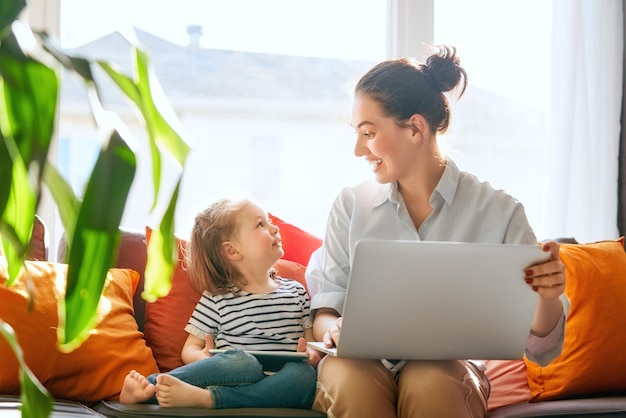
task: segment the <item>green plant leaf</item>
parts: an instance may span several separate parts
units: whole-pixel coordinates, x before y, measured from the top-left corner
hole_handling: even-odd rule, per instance
[[[152,231],[148,245],[148,255],[146,267],[144,273],[144,291],[142,294],[142,298],[149,302],[153,302],[159,298],[168,294],[171,289],[171,279],[173,272],[178,260],[178,250],[174,233],[174,227],[175,205],[178,198],[180,187],[180,179],[175,188],[169,204],[158,229]]]
[[[0,113],[0,127],[3,143],[0,149],[0,159],[3,163],[2,174],[0,181],[0,230],[3,246],[7,257],[9,274],[9,284],[13,283],[18,275],[27,252],[33,225],[36,208],[40,192],[40,181],[46,161],[55,122],[59,80],[54,70],[24,55],[21,51],[18,40],[11,31],[0,42],[0,103],[4,111]]]
[[[21,12],[26,6],[26,0],[4,0],[0,2],[0,39],[4,37],[3,35],[9,30],[10,26],[18,17]]]
[[[55,167],[51,164],[47,164],[44,173],[43,179],[55,202],[63,225],[64,225],[66,238],[70,244],[72,242],[74,233],[74,227],[77,221],[81,203],[76,196],[68,182],[64,179]],[[69,257],[69,251],[66,251],[66,257]]]
[[[18,344],[13,328],[11,326],[0,319],[0,332],[13,351],[17,359],[21,369],[20,373],[21,389],[21,404],[22,418],[47,418],[51,413],[53,406],[53,400],[50,394],[37,379],[27,365],[24,360],[22,351]]]
[[[10,139],[3,136],[0,128],[0,141],[1,139],[0,148],[0,216],[4,213],[10,194],[12,181],[13,163],[13,158],[12,158],[8,148],[8,142]],[[1,77],[0,79],[0,85],[1,83]]]
[[[55,70],[39,62],[22,55],[21,51],[15,52],[19,45],[16,37],[8,36],[0,45],[0,75],[2,79],[2,99],[5,109],[0,125],[4,137],[13,137],[21,155],[29,168],[29,171],[39,183],[45,165],[55,126],[59,88],[59,79]]]
[[[10,193],[0,221],[0,236],[7,261],[9,278],[7,284],[12,285],[18,277],[28,250],[28,245],[32,231],[36,206],[37,198],[28,178],[28,173],[19,153],[14,152],[14,160],[12,166]],[[4,143],[10,146],[11,140],[5,139]]]
[[[160,85],[149,62],[149,56],[138,45],[137,40],[131,40],[127,37],[133,46],[136,66],[134,80],[116,70],[109,64],[102,61],[97,62],[101,67],[135,104],[145,120],[148,131],[152,160],[155,199],[153,203],[153,209],[156,205],[160,188],[161,170],[161,157],[160,150],[165,149],[174,157],[181,167],[181,173],[177,180],[176,187],[157,231],[151,237],[148,252],[148,259],[145,275],[145,285],[142,297],[150,302],[167,294],[171,287],[171,276],[177,262],[177,254],[176,241],[174,235],[174,214],[184,165],[190,149],[187,143],[174,127],[175,115],[164,95]]]
[[[160,177],[161,169],[159,149],[166,148],[182,168],[190,151],[190,147],[179,132],[182,128],[178,123],[174,112],[166,98],[150,63],[148,54],[138,46],[138,42],[127,37],[132,46],[135,60],[135,78],[134,82],[127,76],[114,69],[110,64],[102,61],[97,62],[101,67],[137,106],[145,121],[149,136],[153,163],[153,176],[155,195],[154,207],[157,203],[156,198],[160,189]]]
[[[135,81],[128,76],[120,72],[107,62],[99,61],[98,63],[101,67],[126,95],[137,107],[143,115],[142,105],[143,101],[140,95],[140,91],[135,83]],[[161,155],[154,139],[153,130],[148,126],[149,140],[152,162],[153,186],[154,194],[152,208],[156,207],[158,195],[159,195],[161,182]]]
[[[173,111],[155,75],[147,53],[139,48],[134,47],[136,67],[136,79],[142,102],[139,107],[146,122],[151,139],[161,147],[165,147],[176,160],[182,168],[183,167],[191,148],[174,127],[177,120]],[[178,131],[183,127],[177,126]]]
[[[84,199],[81,206],[70,250],[66,294],[64,302],[60,304],[59,311],[60,326],[58,331],[59,335],[60,349],[67,352],[77,348],[88,336],[95,323],[95,315],[108,270],[114,264],[119,245],[120,235],[119,226],[136,168],[135,155],[118,133],[114,130],[108,143],[99,155],[87,186]]]

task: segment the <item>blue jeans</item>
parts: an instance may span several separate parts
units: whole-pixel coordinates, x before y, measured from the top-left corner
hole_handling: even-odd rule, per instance
[[[276,373],[268,376],[263,373],[262,367],[255,357],[241,350],[230,350],[211,357],[181,366],[166,373],[194,386],[208,389],[212,394],[216,409],[227,408],[260,407],[281,407],[310,409],[314,399],[316,383],[316,370],[306,362],[288,362]],[[150,383],[156,384],[157,373],[146,377]],[[153,396],[147,403],[157,403],[157,399]]]

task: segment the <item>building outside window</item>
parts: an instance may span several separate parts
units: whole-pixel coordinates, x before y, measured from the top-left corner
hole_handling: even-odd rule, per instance
[[[469,87],[461,101],[452,100],[451,128],[441,141],[460,167],[516,196],[523,204],[539,238],[543,238],[544,182],[549,64],[549,41],[551,3],[534,0],[507,2],[506,7],[496,0],[479,0],[469,3],[457,0],[352,0],[308,2],[285,0],[214,2],[187,0],[177,3],[176,10],[151,1],[60,0],[60,37],[63,46],[77,53],[111,60],[130,72],[129,46],[118,31],[133,26],[137,37],[150,53],[157,76],[193,147],[185,172],[176,218],[176,232],[184,238],[189,233],[195,214],[221,197],[248,197],[278,216],[322,237],[331,203],[342,188],[372,177],[367,164],[353,155],[355,135],[349,123],[353,85],[361,74],[393,53],[388,45],[399,39],[409,38],[410,51],[427,52],[421,42],[454,44],[469,75]],[[59,164],[78,194],[84,185],[92,163],[103,136],[94,130],[84,91],[77,79],[64,81],[58,145]],[[152,199],[150,169],[140,156],[136,181],[122,223],[140,229],[151,222],[149,212]],[[143,145],[143,131],[129,106],[111,83],[104,93],[106,107],[119,111]],[[416,15],[406,26],[397,23],[408,6]],[[414,39],[424,27],[432,27],[432,39]],[[433,6],[433,14],[421,13],[421,4]],[[523,20],[532,17],[532,27]]]

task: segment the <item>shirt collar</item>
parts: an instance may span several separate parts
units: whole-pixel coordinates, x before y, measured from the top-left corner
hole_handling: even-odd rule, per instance
[[[458,185],[460,178],[460,170],[453,160],[447,158],[446,162],[446,166],[443,174],[431,197],[431,202],[436,192],[440,195],[448,205],[452,204]],[[401,201],[399,194],[397,181],[380,186],[373,201],[373,207],[377,207],[388,201],[389,201],[397,205]]]
[[[452,204],[460,179],[460,171],[457,165],[450,159],[446,159],[446,166],[443,174],[435,190],[435,192],[439,193],[448,205]]]

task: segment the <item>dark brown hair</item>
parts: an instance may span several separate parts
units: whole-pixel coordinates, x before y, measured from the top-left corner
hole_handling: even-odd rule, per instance
[[[211,205],[196,216],[185,256],[185,261],[191,283],[198,291],[206,291],[211,294],[223,294],[231,291],[233,287],[238,288],[245,283],[241,275],[227,257],[222,245],[224,241],[231,240],[236,232],[237,224],[235,220],[237,213],[250,202],[243,200],[235,202],[229,199],[222,199]]]
[[[444,133],[448,128],[450,117],[450,111],[448,101],[444,93],[460,87],[458,98],[462,96],[467,85],[467,72],[462,68],[454,47],[444,45],[434,48],[435,52],[427,58],[425,64],[419,64],[414,58],[404,58],[384,61],[376,65],[361,78],[355,88],[354,94],[367,96],[379,103],[385,115],[394,119],[399,126],[406,127],[408,119],[415,114],[419,114],[424,117],[433,133]]]

